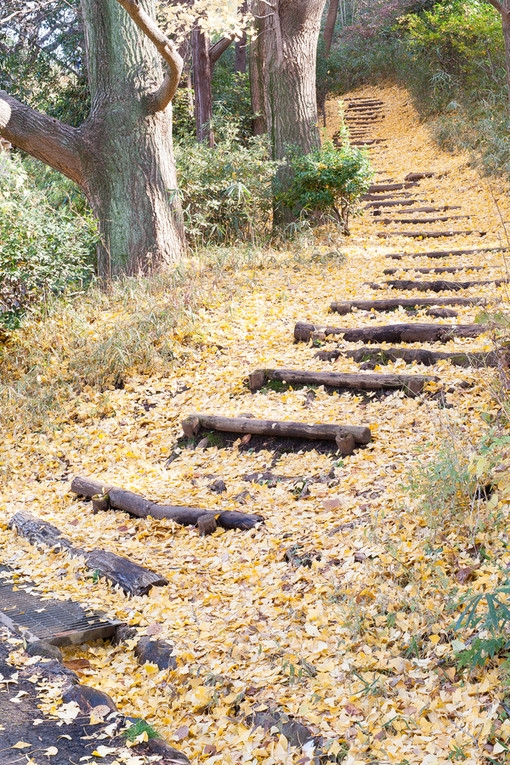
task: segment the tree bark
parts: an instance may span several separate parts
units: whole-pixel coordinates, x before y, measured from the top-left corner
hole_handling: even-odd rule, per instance
[[[412,309],[419,307],[446,306],[451,305],[478,305],[487,303],[485,299],[473,297],[474,298],[459,297],[451,296],[453,297],[431,298],[394,298],[379,300],[361,300],[345,301],[339,302],[335,301],[330,304],[330,311],[343,315],[350,313],[354,309],[369,311],[373,310],[381,312],[394,310],[400,307]]]
[[[274,380],[289,384],[318,385],[349,390],[362,391],[373,391],[403,389],[407,394],[412,396],[420,394],[423,390],[424,384],[437,378],[418,375],[370,374],[362,373],[358,374],[323,372],[314,372],[285,369],[263,369],[262,382],[258,376],[254,385],[250,384],[250,388],[253,392],[261,387],[265,380]]]
[[[316,97],[316,52],[322,14],[326,0],[273,0],[272,4],[260,3],[265,15],[263,32],[261,39],[263,54],[263,78],[267,124],[274,160],[286,159],[292,146],[303,155],[320,146]],[[274,221],[276,225],[291,223],[300,212],[277,204],[274,213]],[[279,168],[276,180],[276,190],[286,190],[292,179],[292,166],[287,162]]]
[[[407,364],[420,363],[426,366],[434,366],[438,361],[447,360],[453,365],[467,368],[471,367],[475,368],[496,367],[501,363],[505,354],[497,351],[485,352],[441,352],[424,349],[419,349],[400,347],[383,348],[377,347],[373,348],[365,346],[354,350],[346,351],[338,349],[331,351],[318,351],[314,357],[324,361],[333,361],[342,356],[352,358],[356,363],[371,362],[381,365],[386,364],[390,361],[402,360]]]
[[[255,33],[250,42],[249,57],[251,108],[253,116],[252,123],[252,130],[254,135],[264,135],[267,131],[267,122],[265,109],[264,92],[264,58],[263,51],[264,47],[263,43],[265,31],[266,10],[262,0],[254,0],[253,7]]]
[[[82,187],[98,220],[101,243],[98,253],[98,272],[104,281],[121,274],[137,275],[163,268],[177,261],[185,251],[184,229],[177,188],[171,133],[171,101],[178,83],[183,62],[172,44],[154,24],[155,5],[153,0],[81,0],[84,21],[87,63],[92,102],[90,117],[78,128],[72,128],[29,108],[4,93],[0,92],[0,136],[68,176]],[[167,74],[163,74],[161,56],[168,65]]]
[[[333,39],[334,31],[336,23],[339,5],[339,0],[329,0],[328,10],[324,27],[324,31],[323,35],[324,39],[324,47],[325,57],[329,56],[331,50]]]
[[[199,143],[208,143],[210,147],[214,147],[214,138],[212,128],[212,91],[211,86],[212,72],[209,37],[198,28],[192,31],[192,48],[193,82],[195,105],[195,114],[196,136]]]

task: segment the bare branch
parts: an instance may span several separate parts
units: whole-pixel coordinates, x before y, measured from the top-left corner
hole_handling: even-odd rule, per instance
[[[84,175],[80,158],[80,148],[83,144],[83,139],[79,129],[67,125],[23,104],[10,96],[4,91],[0,90],[0,136],[24,151],[54,168],[84,187]]]
[[[183,65],[183,61],[174,44],[159,28],[151,18],[139,5],[137,0],[117,0],[138,27],[153,43],[168,66],[169,70],[165,76],[162,84],[156,91],[148,96],[148,108],[151,113],[164,110],[172,100],[177,89]]]
[[[235,35],[230,35],[232,36],[225,37],[221,39],[210,47],[209,54],[210,58],[211,66],[213,66],[228,48],[235,39]]]

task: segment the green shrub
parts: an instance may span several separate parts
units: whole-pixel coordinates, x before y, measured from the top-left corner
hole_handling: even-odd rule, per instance
[[[216,145],[213,149],[204,144],[197,144],[191,139],[182,141],[176,145],[178,184],[182,199],[187,236],[194,247],[214,242],[228,244],[244,241],[253,242],[268,234],[272,205],[272,183],[278,164],[270,160],[266,140],[258,136],[241,143],[238,123],[230,121],[215,125]]]
[[[80,287],[89,280],[92,272],[91,254],[96,238],[95,226],[90,215],[85,213],[78,215],[63,192],[53,199],[54,205],[49,202],[51,191],[46,194],[30,178],[22,161],[16,155],[0,154],[0,322],[11,326],[23,309],[35,301],[42,300],[48,293],[59,294],[69,287]]]
[[[349,218],[355,208],[356,203],[367,190],[373,176],[367,151],[350,146],[345,134],[342,146],[338,149],[329,141],[306,155],[300,155],[296,152],[290,154],[289,161],[293,171],[292,183],[289,189],[277,195],[277,201],[283,205],[303,211],[305,215],[316,217],[332,216],[341,226],[344,231],[348,233]]]

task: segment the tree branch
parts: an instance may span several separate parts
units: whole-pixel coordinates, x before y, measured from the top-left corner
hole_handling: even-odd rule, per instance
[[[139,5],[137,0],[117,0],[138,27],[153,43],[168,66],[169,70],[165,76],[162,84],[157,90],[148,96],[148,108],[150,113],[162,111],[168,106],[176,92],[183,66],[183,61],[174,44],[159,28],[151,18]]]
[[[209,52],[211,67],[213,67],[218,60],[228,48],[235,39],[235,34],[221,39],[210,47]]]
[[[10,96],[4,91],[0,89],[0,136],[34,157],[44,162],[73,180],[83,187],[85,180],[80,158],[79,150],[83,142],[79,129],[67,125],[23,104]]]
[[[510,11],[498,0],[485,0],[490,4],[507,20],[507,23],[510,19]]]

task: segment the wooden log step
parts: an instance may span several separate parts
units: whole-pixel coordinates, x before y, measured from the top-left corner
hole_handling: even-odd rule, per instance
[[[407,223],[415,225],[443,222],[451,220],[457,220],[469,218],[471,217],[467,215],[448,215],[444,216],[438,216],[427,218],[395,218],[391,219],[387,218],[379,220],[382,224],[389,225],[395,223]]]
[[[377,138],[375,139],[359,140],[351,141],[351,145],[356,146],[369,146],[387,142],[387,139]]]
[[[253,418],[231,418],[211,415],[197,414],[188,418],[182,423],[184,432],[189,433],[191,427],[193,435],[198,435],[201,429],[272,437],[291,438],[298,438],[314,440],[333,440],[342,439],[348,436],[352,436],[357,444],[364,445],[371,441],[371,433],[369,427],[332,424],[307,424],[299,422],[287,421],[261,420]]]
[[[407,364],[420,363],[426,366],[433,366],[439,361],[445,360],[456,366],[480,368],[489,367],[497,367],[503,357],[498,351],[465,353],[453,352],[441,352],[424,349],[415,349],[399,347],[387,348],[372,348],[367,346],[347,351],[337,349],[330,351],[320,351],[316,353],[315,357],[325,361],[333,361],[342,356],[352,358],[356,363],[371,362],[382,365],[386,364],[390,361],[402,360]]]
[[[416,253],[394,253],[386,254],[386,258],[396,260],[400,260],[406,257],[415,258],[425,257],[435,259],[439,259],[454,256],[458,256],[466,254],[483,254],[489,252],[496,252],[505,251],[509,248],[503,247],[489,247],[488,248],[460,249],[428,251]]]
[[[406,181],[419,181],[426,178],[430,178],[435,177],[435,172],[411,172],[406,175],[404,179]]]
[[[444,280],[432,281],[418,281],[399,279],[388,280],[383,284],[393,289],[406,290],[429,291],[435,292],[448,291],[457,291],[477,286],[486,286],[488,285],[501,286],[509,281],[505,279],[493,280],[489,280],[453,282]]]
[[[303,341],[307,342],[313,338],[323,338],[333,335],[342,335],[345,342],[368,342],[372,343],[387,342],[393,343],[406,342],[446,342],[455,337],[476,337],[487,331],[486,327],[477,324],[455,325],[418,323],[408,324],[404,323],[351,329],[316,325],[305,322],[297,322],[294,329],[294,337],[296,342]]]
[[[83,555],[90,570],[96,571],[114,584],[120,586],[125,593],[138,596],[147,594],[153,586],[163,586],[168,584],[168,580],[152,571],[125,558],[110,552],[99,549],[94,549],[88,552],[82,549],[74,547],[68,539],[64,537],[58,528],[52,524],[41,520],[27,513],[17,512],[9,522],[9,527],[28,540],[33,544],[42,544],[51,548],[64,549],[74,557]]]
[[[377,194],[375,193],[394,191],[406,189],[417,186],[419,184],[415,182],[400,182],[402,183],[380,184],[373,184],[367,189],[367,194]]]
[[[454,273],[466,270],[480,271],[486,269],[486,266],[440,266],[436,267],[422,267],[400,268],[387,268],[383,270],[383,275],[392,275],[399,272],[413,272],[425,274],[432,273]]]
[[[478,234],[476,235],[484,236],[487,232],[476,232],[472,230],[457,230],[431,231],[405,231],[383,232],[378,232],[378,236],[382,238],[396,237],[421,238],[435,238],[459,236],[473,235]]]
[[[414,205],[420,200],[412,199],[390,199],[385,201],[378,201],[368,202],[365,206],[365,208],[374,208],[404,206],[409,206]],[[373,212],[374,215],[382,213]],[[410,213],[415,211],[413,207],[413,209]]]
[[[285,369],[264,369],[253,372],[249,377],[250,390],[253,392],[260,389],[266,381],[271,380],[279,381],[287,384],[312,385],[322,385],[332,388],[345,389],[355,391],[375,391],[401,389],[408,395],[413,396],[419,395],[423,390],[425,384],[437,378],[418,375],[368,374],[357,374],[322,372],[314,372]]]
[[[343,315],[348,314],[354,309],[370,311],[372,310],[380,312],[398,309],[399,307],[412,309],[422,307],[460,305],[478,305],[485,304],[485,299],[474,297],[462,297],[450,296],[452,297],[430,298],[394,298],[378,300],[333,301],[330,305],[330,311]]]
[[[367,193],[362,197],[362,201],[378,201],[393,200],[397,197],[403,199],[409,199],[411,196],[410,192],[402,191],[402,192],[383,194],[371,194]]]
[[[131,515],[142,518],[151,517],[158,519],[169,519],[180,525],[198,525],[201,518],[211,516],[211,511],[201,508],[158,504],[146,499],[142,496],[121,488],[105,485],[94,479],[78,476],[73,479],[71,486],[71,491],[76,494],[91,499],[96,496],[107,497],[108,501],[108,508],[121,510]],[[224,511],[219,513],[214,513],[217,525],[227,529],[252,529],[256,523],[263,522],[262,516],[242,513],[235,511]]]
[[[413,214],[419,212],[429,213],[436,212],[442,212],[450,210],[458,210],[463,209],[458,205],[445,205],[438,207],[426,207],[414,208],[410,210],[401,211],[400,214],[404,215]],[[468,215],[463,217],[469,217]]]

